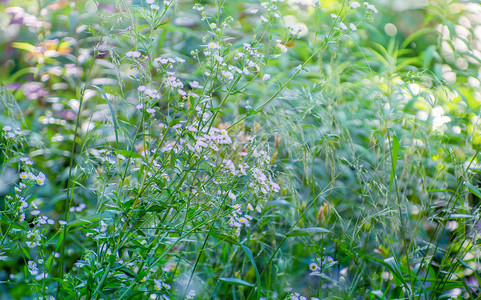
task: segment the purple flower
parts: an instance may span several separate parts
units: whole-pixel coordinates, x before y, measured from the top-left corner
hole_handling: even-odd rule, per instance
[[[29,82],[23,85],[23,91],[28,100],[37,100],[45,97],[48,96],[48,93],[44,88],[43,84],[39,82]]]

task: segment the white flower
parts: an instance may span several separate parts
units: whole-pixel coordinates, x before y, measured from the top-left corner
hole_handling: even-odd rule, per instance
[[[37,175],[36,180],[37,184],[43,186],[45,183],[46,177],[44,173],[42,172],[40,172],[38,176]]]
[[[127,57],[141,57],[142,53],[141,55],[141,52],[137,51],[128,51],[126,54]]]
[[[154,285],[155,290],[161,291],[160,290],[162,289],[162,285],[160,281],[155,279],[154,278],[155,286]]]
[[[378,13],[378,12],[374,5],[368,4],[367,3],[366,8],[376,14]]]
[[[233,74],[229,71],[222,71],[221,73],[223,77],[227,79],[228,80],[233,80],[234,78]]]
[[[160,9],[161,8],[157,5],[151,5],[150,8],[155,11]]]
[[[228,196],[230,199],[235,201],[236,200],[236,196],[233,192],[232,194],[232,191],[229,191],[228,194]]]
[[[7,132],[12,130],[12,127],[7,125],[3,127],[3,130]]]
[[[239,223],[241,224],[245,224],[243,225],[249,226],[249,223],[247,219],[248,218],[242,217],[240,218],[239,219]]]
[[[360,7],[361,6],[359,2],[355,1],[353,1],[350,5],[350,6],[352,9],[356,9]]]
[[[276,47],[280,49],[280,51],[284,53],[287,52],[288,49],[287,48],[284,44],[280,43],[282,42],[281,40],[277,40],[276,43]]]
[[[318,264],[313,262],[313,264],[312,262],[309,266],[309,269],[313,272],[315,272],[319,270],[320,269]]]
[[[342,22],[341,21],[339,25],[342,30],[347,31],[348,27],[347,29],[347,26]]]
[[[351,23],[350,24],[349,26],[352,31],[356,31],[357,30],[357,26],[355,24]]]
[[[162,285],[165,289],[170,290],[171,289],[171,285],[167,283],[162,282]]]
[[[213,42],[209,42],[207,46],[207,48],[212,49],[219,49],[220,47],[217,43]]]
[[[271,76],[268,74],[264,74],[262,80],[265,81],[269,80]]]

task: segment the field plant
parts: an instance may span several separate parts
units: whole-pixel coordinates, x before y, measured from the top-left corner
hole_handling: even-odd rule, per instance
[[[6,0],[0,6],[0,299],[474,299],[481,295],[479,268],[479,166],[481,137],[479,132],[481,52],[480,15],[481,5],[440,1],[411,7],[343,0],[308,1],[294,0],[239,1],[141,0],[120,1]]]

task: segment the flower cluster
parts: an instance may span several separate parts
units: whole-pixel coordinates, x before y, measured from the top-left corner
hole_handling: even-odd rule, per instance
[[[4,130],[5,134],[4,136],[9,139],[12,139],[16,137],[21,136],[25,133],[18,128],[14,130],[13,129],[11,126],[7,125],[3,127],[3,132]]]
[[[323,272],[338,263],[337,262],[336,260],[335,262],[333,258],[329,256],[325,256],[321,261],[317,259],[313,262],[309,264],[309,270],[311,271],[310,275],[313,276],[325,277],[326,275],[321,272]]]
[[[5,11],[6,13],[11,15],[12,19],[10,20],[10,24],[22,24],[26,25],[29,29],[37,30],[43,27],[47,27],[46,28],[50,27],[50,24],[42,21],[37,18],[37,17],[26,12],[23,8],[19,7],[8,7]]]

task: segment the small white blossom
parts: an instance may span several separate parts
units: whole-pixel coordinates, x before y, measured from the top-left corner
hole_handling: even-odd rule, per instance
[[[214,42],[209,42],[207,46],[208,49],[213,49],[211,50],[218,49],[221,47],[216,43]]]
[[[350,3],[350,6],[352,9],[356,9],[360,7],[361,6],[359,2],[358,1],[354,1]]]

